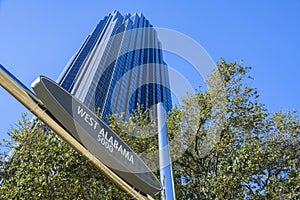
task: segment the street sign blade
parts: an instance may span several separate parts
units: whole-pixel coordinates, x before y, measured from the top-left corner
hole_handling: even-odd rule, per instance
[[[149,168],[137,154],[107,125],[93,112],[68,92],[52,80],[44,76],[40,76],[33,82],[32,87],[35,92],[44,105],[48,110],[64,127],[71,134],[96,157],[117,174],[134,187],[147,194],[154,195],[162,189],[159,181]]]

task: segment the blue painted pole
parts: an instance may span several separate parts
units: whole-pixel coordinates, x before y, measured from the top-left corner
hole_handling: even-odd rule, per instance
[[[158,128],[158,132],[159,154],[160,175],[160,179],[163,189],[161,192],[161,199],[164,200],[171,200],[175,199],[175,194],[173,177],[172,168],[169,149],[167,133],[166,118],[166,112],[163,106],[163,102],[162,104],[161,102],[157,104],[157,110]]]

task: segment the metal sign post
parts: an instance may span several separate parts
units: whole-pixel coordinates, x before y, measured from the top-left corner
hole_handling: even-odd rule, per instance
[[[161,199],[164,200],[171,200],[175,199],[175,194],[173,177],[170,156],[168,141],[167,133],[166,118],[166,112],[163,106],[163,102],[162,104],[161,102],[157,104],[158,131],[159,151],[159,157],[160,173],[160,177],[161,183],[163,188],[161,192]]]

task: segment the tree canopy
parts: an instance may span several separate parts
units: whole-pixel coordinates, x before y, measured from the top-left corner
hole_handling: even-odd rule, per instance
[[[251,68],[236,62],[227,63],[223,58],[217,65],[216,71],[207,81],[209,87],[206,91],[199,89],[195,94],[191,94],[169,113],[167,121],[171,155],[173,162],[173,169],[176,195],[177,199],[276,199],[299,198],[300,188],[300,121],[296,111],[287,111],[269,112],[259,100],[259,92],[248,83],[252,78],[248,76]],[[23,199],[52,199],[56,198],[65,199],[129,199],[130,197],[118,188],[82,156],[73,149],[53,132],[35,124],[42,122],[30,121],[25,114],[19,121],[18,126],[9,132],[10,140],[2,143],[14,150],[14,155],[9,161],[5,161],[7,154],[2,150],[1,155],[1,177],[5,180],[0,187],[0,199],[18,198]],[[120,113],[108,117],[110,121],[110,125],[147,163],[157,176],[159,176],[158,161],[157,131],[155,122],[149,110],[144,110],[141,105],[127,121]],[[160,199],[159,193],[155,198]]]

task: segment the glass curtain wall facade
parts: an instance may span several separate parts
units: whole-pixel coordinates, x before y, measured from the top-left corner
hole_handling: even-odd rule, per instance
[[[118,11],[114,11],[98,23],[94,30],[86,39],[76,54],[71,59],[58,79],[58,83],[64,88],[80,100],[94,112],[100,107],[100,113],[106,122],[105,116],[108,114],[124,112],[127,118],[138,105],[142,105],[146,108],[150,108],[159,102],[163,102],[165,108],[168,112],[172,107],[171,93],[169,89],[169,79],[167,66],[163,59],[161,44],[154,29],[147,19],[141,14],[132,14],[121,15]]]

